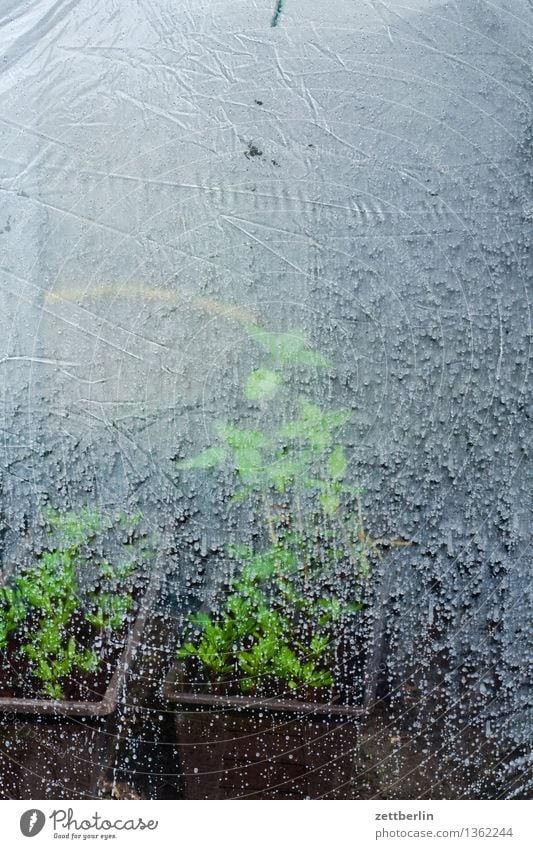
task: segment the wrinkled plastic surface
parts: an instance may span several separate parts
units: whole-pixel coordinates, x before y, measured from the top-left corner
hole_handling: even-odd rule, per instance
[[[416,544],[391,551],[383,565],[382,599],[375,612],[384,638],[380,656],[392,684],[436,692],[446,723],[467,723],[513,743],[526,741],[531,721],[527,660],[531,655],[531,583],[527,554],[531,473],[527,452],[531,411],[528,389],[532,129],[530,119],[532,8],[527,0],[352,0],[287,0],[276,28],[271,28],[271,3],[167,0],[4,0],[0,6],[0,344],[2,512],[6,565],[23,553],[40,508],[49,500],[56,505],[138,503],[175,547],[174,597],[188,593],[201,556],[224,540],[226,513],[208,489],[180,479],[171,457],[207,443],[211,419],[239,408],[239,388],[249,363],[249,344],[241,322],[253,317],[272,329],[303,328],[336,365],[331,391],[355,410],[355,426],[347,432],[353,476],[365,486],[365,515],[375,536],[403,536]],[[205,588],[220,579],[210,571]]]

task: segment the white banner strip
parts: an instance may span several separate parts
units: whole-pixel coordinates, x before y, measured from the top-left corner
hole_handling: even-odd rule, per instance
[[[8,847],[31,846],[35,849],[72,844],[123,847],[186,847],[190,849],[323,849],[357,849],[397,847],[420,849],[427,847],[507,847],[511,849],[531,849],[533,845],[533,806],[531,802],[515,801],[251,801],[238,805],[220,801],[84,801],[1,801],[2,845]]]

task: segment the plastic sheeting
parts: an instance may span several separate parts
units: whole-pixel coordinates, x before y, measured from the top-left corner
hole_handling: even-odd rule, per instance
[[[506,740],[525,741],[531,720],[526,659],[530,650],[530,573],[525,555],[528,537],[528,373],[531,200],[530,50],[533,19],[527,0],[330,0],[287,0],[277,27],[271,28],[273,3],[169,0],[4,0],[0,5],[0,274],[0,358],[2,405],[2,513],[6,564],[25,549],[41,505],[138,503],[176,546],[176,597],[195,570],[196,552],[204,553],[222,537],[209,492],[191,494],[171,458],[206,440],[211,418],[235,407],[249,353],[241,319],[256,318],[271,329],[303,328],[336,365],[331,392],[353,404],[356,424],[349,434],[352,475],[366,486],[365,513],[375,535],[410,537],[415,544],[386,558],[378,617],[383,632],[382,659],[390,681],[432,691],[453,716]]]

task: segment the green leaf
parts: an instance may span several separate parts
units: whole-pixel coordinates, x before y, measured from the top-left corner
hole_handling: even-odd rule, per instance
[[[301,330],[295,330],[291,332],[269,332],[256,325],[248,325],[248,331],[252,339],[270,354],[281,361],[288,361],[306,347],[307,341],[305,333]]]
[[[226,455],[227,451],[225,447],[221,446],[213,446],[206,449],[194,457],[180,462],[177,465],[178,468],[186,470],[209,469],[219,465]]]
[[[273,553],[268,551],[263,554],[255,554],[248,563],[246,569],[245,577],[254,577],[265,578],[271,575],[276,569],[277,565],[277,561]]]
[[[275,371],[265,368],[260,368],[251,372],[248,378],[245,389],[245,394],[248,399],[252,401],[258,401],[267,397],[273,397],[282,381],[281,376]]]
[[[231,448],[235,450],[242,449],[259,449],[265,446],[266,442],[265,436],[261,431],[249,429],[242,429],[236,428],[230,425],[219,425],[218,430],[220,435]]]
[[[251,337],[255,341],[275,359],[282,364],[304,364],[323,367],[328,366],[328,361],[318,352],[307,348],[308,344],[306,333],[302,330],[296,330],[289,332],[269,332],[255,325],[248,325],[248,331]]]
[[[315,634],[312,638],[310,643],[309,650],[312,655],[316,657],[319,657],[323,655],[328,651],[329,645],[329,640],[327,636]]]
[[[279,459],[265,468],[265,472],[268,478],[275,486],[278,492],[284,492],[288,485],[301,474],[305,469],[305,463],[301,461],[297,461],[288,457]]]
[[[238,560],[245,560],[249,559],[252,555],[252,551],[248,545],[244,544],[236,543],[238,544],[229,544],[225,547],[229,556]]]
[[[325,493],[320,496],[320,503],[324,512],[328,515],[334,515],[339,508],[340,504],[339,498],[335,495],[330,493]]]
[[[325,414],[325,419],[328,425],[332,429],[336,429],[341,427],[348,421],[349,421],[352,415],[350,411],[344,410],[337,411],[330,412]]]
[[[197,650],[195,646],[190,642],[186,642],[183,646],[179,648],[176,654],[178,658],[187,659],[185,658],[193,657],[197,655]]]
[[[204,629],[211,625],[211,617],[206,613],[202,611],[195,614],[191,614],[189,618],[192,623],[199,626],[202,629]]]
[[[262,469],[262,457],[259,450],[252,448],[240,448],[235,450],[234,457],[235,468],[240,476],[244,479],[253,480]]]
[[[63,697],[63,693],[61,687],[57,684],[45,684],[43,687],[43,692],[50,697],[55,700],[61,700]]]
[[[341,480],[345,474],[347,466],[347,462],[344,450],[341,445],[336,445],[328,461],[328,469],[330,476],[337,480]]]
[[[358,612],[363,609],[363,607],[362,603],[356,602],[352,602],[345,605],[345,610],[350,613],[353,613]]]
[[[78,654],[77,667],[81,670],[87,672],[93,672],[97,670],[100,664],[100,659],[95,650],[87,650],[82,654]]]
[[[350,418],[350,413],[346,411],[325,412],[316,405],[305,400],[300,400],[300,413],[297,419],[282,428],[279,432],[279,436],[294,439],[299,439],[309,442],[312,448],[317,451],[325,451],[332,443],[332,431],[341,426]]]

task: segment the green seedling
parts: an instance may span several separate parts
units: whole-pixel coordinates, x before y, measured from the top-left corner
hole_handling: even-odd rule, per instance
[[[32,673],[40,683],[42,693],[54,699],[62,699],[64,691],[64,682],[71,676],[96,672],[101,664],[101,657],[95,646],[95,640],[105,632],[121,629],[133,604],[133,597],[128,588],[128,580],[139,567],[139,555],[134,544],[121,545],[124,561],[116,563],[106,560],[100,561],[94,589],[87,588],[88,572],[95,561],[94,544],[102,545],[112,528],[133,533],[141,516],[121,516],[115,518],[102,515],[98,511],[87,508],[75,513],[63,514],[50,510],[45,517],[49,530],[49,546],[32,565],[15,570],[8,585],[0,588],[0,650],[6,650],[10,641],[19,642],[18,652],[29,662]],[[76,633],[89,627],[91,645],[78,646]],[[145,560],[147,553],[145,549],[141,559]]]
[[[232,503],[252,502],[263,519],[267,544],[256,551],[241,542],[228,547],[228,555],[239,564],[239,577],[232,582],[211,615],[202,614],[192,619],[193,638],[184,642],[177,656],[199,662],[211,681],[237,679],[244,693],[278,684],[293,689],[304,687],[314,689],[333,685],[335,657],[344,631],[350,628],[350,619],[360,611],[371,564],[383,545],[399,544],[403,541],[374,540],[365,530],[360,499],[361,489],[349,483],[349,460],[340,435],[351,418],[350,410],[328,409],[306,396],[293,397],[294,378],[307,370],[329,368],[329,360],[309,346],[305,332],[273,333],[251,324],[246,330],[264,354],[264,361],[246,376],[242,396],[257,413],[261,426],[243,427],[241,423],[218,423],[214,440],[202,452],[178,464],[181,470],[198,472],[222,467],[233,472],[236,482]],[[300,385],[310,385],[306,375]],[[338,591],[340,582],[347,591]]]

